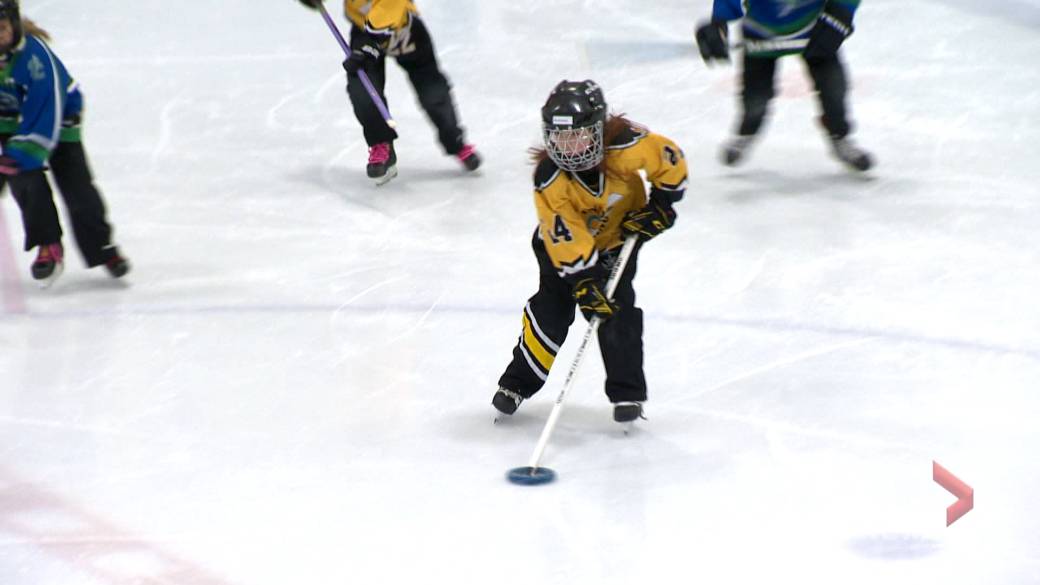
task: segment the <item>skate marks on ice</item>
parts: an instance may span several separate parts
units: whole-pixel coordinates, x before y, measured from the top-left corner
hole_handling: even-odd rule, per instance
[[[941,543],[937,540],[912,534],[888,533],[855,538],[846,543],[849,550],[862,557],[870,559],[894,561],[922,559],[939,553],[942,549]]]
[[[976,13],[986,17],[996,17],[1012,24],[1033,28],[1040,28],[1040,3],[1036,0],[1006,0],[994,3],[981,3],[974,0],[938,0],[938,2],[960,11]]]
[[[678,60],[692,60],[700,58],[691,33],[690,41],[649,41],[643,40],[621,41],[601,39],[590,39],[584,43],[585,52],[589,65],[595,68],[608,68]]]
[[[833,163],[833,172],[808,174],[790,174],[762,168],[776,158],[762,156],[762,150],[770,148],[768,143],[754,145],[749,160],[738,167],[724,169],[719,177],[728,183],[725,192],[725,200],[737,204],[752,204],[765,200],[774,200],[786,198],[821,198],[854,201],[875,191],[883,185],[892,186],[892,180],[879,181],[876,175],[868,173],[854,173],[844,170],[839,161],[832,159],[830,154],[823,151],[824,147],[820,145],[820,153],[811,153],[822,158],[826,157],[828,163]],[[869,191],[862,190],[867,186],[871,187]]]
[[[705,325],[721,325],[737,327],[745,327],[756,330],[789,333],[800,332],[830,335],[841,337],[876,338],[889,343],[908,343],[939,347],[975,353],[991,353],[997,355],[1021,356],[1036,361],[1040,361],[1040,347],[1020,346],[982,340],[933,335],[907,330],[885,329],[879,328],[831,326],[768,318],[750,319],[719,317],[704,315],[685,315],[670,317],[665,314],[659,317],[675,322],[690,322]]]
[[[382,348],[388,348],[407,338],[415,335],[425,327],[431,315],[442,302],[447,292],[442,290],[436,299],[424,308],[417,317],[412,316],[397,327],[392,335],[384,335],[374,344],[368,344],[364,349],[365,353]],[[339,306],[330,318],[330,325],[344,315],[352,299],[347,302]],[[347,334],[335,333],[344,348],[352,348],[357,343]],[[347,356],[345,352],[340,362],[347,362]],[[334,327],[334,331],[340,332],[342,328]],[[363,292],[367,293],[375,289],[371,289]],[[392,323],[392,318],[386,321]],[[377,285],[388,284],[389,282]]]
[[[118,527],[41,486],[23,480],[7,469],[0,467],[0,534],[4,535],[0,547],[31,546],[66,564],[77,572],[88,575],[102,585],[129,585],[137,583],[178,583],[184,585],[232,585],[231,583],[184,559],[144,537],[130,533]]]
[[[853,347],[877,340],[876,336],[842,341],[835,343],[829,343],[801,352],[796,355],[775,360],[760,366],[755,367],[707,388],[694,393],[690,396],[699,398],[727,387],[743,380],[755,377],[773,370]]]
[[[176,95],[166,100],[158,114],[158,135],[148,156],[149,166],[148,173],[154,173],[160,172],[161,161],[169,155],[176,152],[177,146],[172,146],[175,130],[184,127],[178,118],[187,119],[200,114],[200,112],[192,111],[192,107],[198,109],[200,102],[191,99],[186,91],[181,91]]]
[[[132,283],[129,279],[137,274],[118,279],[111,278],[102,267],[96,267],[92,269],[78,269],[70,271],[68,264],[64,273],[55,283],[46,289],[37,291],[42,295],[49,298],[62,297],[80,297],[85,294],[94,293],[112,294],[113,292],[126,291],[132,289]],[[117,300],[106,296],[106,303]]]
[[[548,386],[533,397],[524,401],[513,415],[503,416],[495,422],[497,412],[491,404],[493,389],[490,384],[485,396],[474,391],[474,398],[465,411],[458,414],[458,420],[447,426],[451,437],[466,442],[494,437],[505,434],[522,443],[528,451],[533,448],[549,416],[559,389]],[[566,403],[549,446],[580,447],[596,435],[613,433],[622,434],[622,427],[611,419],[612,407],[605,397],[600,405]]]
[[[316,89],[310,85],[283,93],[274,104],[267,109],[264,116],[266,128],[275,132],[302,133],[306,135],[313,135],[329,126],[328,120],[324,118],[329,112],[318,108],[325,102],[334,103],[341,99],[339,94],[342,90],[344,83],[342,72],[328,76]],[[345,115],[341,114],[332,125],[337,128],[350,128]]]
[[[612,420],[612,405],[603,396],[602,403],[567,404],[540,463],[559,472],[558,484],[573,481],[600,484],[607,480],[614,483],[645,483],[639,477],[657,477],[662,473],[677,477],[694,477],[694,482],[704,482],[725,473],[732,463],[733,450],[740,447],[740,441],[724,440],[727,421],[703,420],[691,426],[685,411],[663,412],[658,416],[649,406],[646,420],[640,419],[631,432],[625,433],[625,426]],[[547,388],[533,398],[525,401],[514,415],[502,417],[498,423],[493,423],[495,412],[488,392],[485,409],[482,400],[472,400],[470,405],[451,414],[448,423],[441,426],[449,438],[480,452],[479,460],[489,466],[488,473],[493,475],[526,462],[553,407],[553,396],[540,396],[546,392],[553,394],[552,388]],[[647,479],[647,489],[654,482]]]
[[[456,420],[444,427],[448,429],[448,436],[462,443],[484,442],[499,444],[503,441],[519,446],[525,460],[535,445],[552,409],[558,389],[547,387],[532,398],[525,400],[514,415],[502,416],[495,422],[497,412],[491,404],[492,390],[487,391],[486,401],[483,394],[474,393],[474,397],[464,410],[455,415]],[[605,437],[624,438],[623,427],[612,420],[612,406],[604,397],[602,403],[596,405],[566,403],[547,450],[580,449]]]
[[[366,176],[364,164],[357,162],[364,159],[363,141],[357,141],[342,149],[321,166],[307,165],[296,167],[282,177],[289,182],[311,187],[303,195],[316,191],[332,194],[348,205],[388,216],[406,213],[412,215],[451,205],[462,196],[479,194],[483,175],[480,171],[465,173],[453,159],[438,156],[432,163],[428,160],[413,161],[411,166],[403,170],[398,162],[398,176],[379,186]],[[440,185],[452,184],[454,188],[446,197]]]

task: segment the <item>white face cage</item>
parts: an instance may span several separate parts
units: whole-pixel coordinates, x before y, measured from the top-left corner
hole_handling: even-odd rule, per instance
[[[543,137],[546,148],[550,157],[557,166],[566,171],[583,171],[593,168],[602,161],[604,154],[604,142],[603,138],[604,126],[602,121],[597,121],[593,126],[559,129],[543,123]]]

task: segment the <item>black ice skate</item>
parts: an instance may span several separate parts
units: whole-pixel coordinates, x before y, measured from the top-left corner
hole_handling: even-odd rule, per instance
[[[721,161],[727,166],[734,166],[740,163],[745,157],[754,139],[754,135],[740,135],[732,138],[723,144],[720,154]]]
[[[466,170],[472,172],[477,170],[480,166],[482,161],[474,146],[470,144],[466,144],[462,148],[455,156],[460,162]]]
[[[369,155],[367,167],[367,173],[368,177],[374,179],[377,185],[381,185],[386,183],[397,175],[396,163],[397,161],[396,154],[392,143],[379,143],[369,148]]]
[[[865,171],[869,169],[873,166],[873,160],[870,154],[856,145],[847,136],[839,138],[832,137],[830,138],[833,154],[841,161],[851,168],[858,171]]]
[[[515,412],[524,399],[520,394],[502,387],[499,387],[493,397],[492,404],[496,410],[495,423],[503,416],[510,416]]]
[[[31,265],[31,272],[32,276],[38,283],[41,288],[48,288],[58,277],[63,271],[63,246],[59,243],[39,245],[37,257]]]
[[[639,419],[645,419],[642,402],[629,402],[619,402],[615,403],[613,417],[616,422],[621,423],[625,425],[624,432],[627,434],[634,426],[634,422]]]
[[[109,274],[114,278],[120,278],[126,275],[130,269],[130,265],[127,259],[121,256],[121,255],[116,247],[112,246],[107,249],[111,251],[112,256],[106,261],[104,265]]]

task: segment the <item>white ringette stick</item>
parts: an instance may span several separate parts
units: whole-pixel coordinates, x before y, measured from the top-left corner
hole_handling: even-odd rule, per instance
[[[533,469],[538,468],[538,464],[561,413],[564,399],[572,385],[577,371],[583,359],[589,344],[602,322],[597,315],[591,319],[589,323],[579,349],[569,370],[562,389],[556,399],[555,404],[543,430],[529,462],[529,466]],[[623,273],[628,260],[638,240],[637,236],[632,235],[626,238],[620,253],[615,262],[608,280],[606,294],[611,300]]]

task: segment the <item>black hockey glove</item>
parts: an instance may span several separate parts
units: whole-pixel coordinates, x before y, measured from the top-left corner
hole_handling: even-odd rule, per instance
[[[727,21],[712,21],[703,23],[696,28],[696,39],[700,52],[705,63],[710,65],[715,61],[729,62],[728,29]]]
[[[322,2],[322,0],[299,0],[303,5],[309,8],[317,10]]]
[[[852,13],[846,7],[828,1],[812,30],[807,44],[802,55],[807,59],[816,59],[827,58],[835,55],[843,41],[854,32],[852,24]]]
[[[586,320],[590,320],[594,317],[598,317],[602,320],[607,320],[620,310],[620,306],[612,300],[607,298],[602,281],[593,277],[587,277],[577,282],[574,287],[573,294],[578,306]]]
[[[642,241],[647,241],[669,229],[675,223],[676,213],[669,202],[665,199],[652,196],[647,205],[638,210],[627,212],[621,224],[621,231],[626,235],[637,234]]]
[[[343,62],[343,66],[347,73],[355,76],[359,70],[364,69],[371,63],[379,60],[384,52],[381,49],[377,38],[366,33],[357,36],[354,41],[350,56]]]

